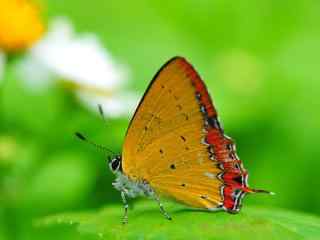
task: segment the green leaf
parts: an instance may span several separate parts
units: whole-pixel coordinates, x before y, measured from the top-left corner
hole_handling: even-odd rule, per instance
[[[51,226],[57,224],[69,224],[76,227],[79,232],[83,234],[93,234],[98,236],[103,239],[212,239],[305,239],[319,239],[320,235],[320,219],[314,216],[278,209],[273,209],[245,206],[239,214],[233,215],[222,212],[211,212],[188,209],[182,205],[171,202],[165,202],[165,206],[167,210],[172,216],[173,220],[169,221],[162,216],[155,202],[151,201],[139,201],[134,205],[134,209],[129,209],[129,223],[123,226],[121,222],[123,211],[123,207],[119,205],[108,206],[100,210],[96,211],[77,213],[65,213],[47,217],[37,221],[37,226]]]

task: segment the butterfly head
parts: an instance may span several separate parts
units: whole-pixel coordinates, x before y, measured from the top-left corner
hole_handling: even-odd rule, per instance
[[[108,159],[108,163],[110,170],[114,173],[123,171],[122,170],[122,159],[120,155],[118,155],[113,158],[109,157]]]

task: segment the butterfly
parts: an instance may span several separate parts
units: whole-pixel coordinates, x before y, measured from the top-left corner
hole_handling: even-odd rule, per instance
[[[185,59],[181,57],[174,57],[162,66],[153,78],[139,104],[129,125],[124,142],[122,154],[109,160],[109,167],[116,176],[113,186],[120,191],[124,206],[123,224],[128,222],[128,207],[127,198],[133,198],[139,196],[146,196],[157,201],[161,212],[167,219],[171,219],[170,215],[166,212],[158,196],[165,195],[194,208],[206,209],[210,211],[222,210],[232,213],[236,213],[240,210],[243,197],[249,193],[272,193],[264,190],[251,189],[248,185],[248,173],[237,155],[234,141],[226,135],[218,119],[218,115],[207,89],[204,83],[192,65]]]

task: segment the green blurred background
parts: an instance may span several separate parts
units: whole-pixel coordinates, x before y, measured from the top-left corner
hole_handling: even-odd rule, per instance
[[[49,23],[54,16],[66,16],[70,18],[78,33],[93,32],[101,39],[105,47],[117,59],[129,66],[131,73],[130,89],[142,95],[152,77],[162,64],[175,55],[185,56],[195,66],[206,83],[212,95],[227,134],[236,140],[239,155],[250,174],[249,184],[253,187],[267,189],[276,192],[275,196],[249,196],[244,200],[244,205],[273,206],[320,215],[319,171],[320,167],[319,127],[320,115],[319,107],[320,81],[320,2],[311,0],[271,1],[180,0],[176,1],[118,1],[42,0],[44,14]],[[32,219],[50,214],[88,209],[97,209],[107,204],[120,203],[120,195],[111,186],[113,176],[107,168],[104,155],[95,149],[76,140],[72,134],[76,131],[82,131],[92,139],[120,153],[129,118],[107,119],[107,124],[103,124],[100,117],[81,105],[70,92],[57,86],[36,94],[24,88],[16,72],[14,60],[6,66],[5,81],[2,88],[0,116],[0,239],[14,239],[73,238],[67,229],[57,230],[53,236],[31,229]]]

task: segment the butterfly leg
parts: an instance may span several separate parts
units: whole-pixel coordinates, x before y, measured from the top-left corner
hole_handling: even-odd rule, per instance
[[[122,201],[124,205],[124,214],[122,222],[123,224],[127,224],[128,222],[128,203],[126,197],[124,189],[123,191],[122,189],[121,194]]]
[[[171,216],[170,216],[166,210],[164,209],[163,205],[160,201],[159,197],[155,194],[153,196],[154,198],[157,202],[159,206],[160,210],[160,211],[168,220],[172,220]]]

